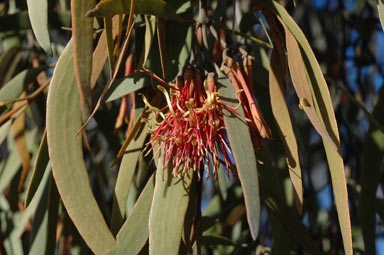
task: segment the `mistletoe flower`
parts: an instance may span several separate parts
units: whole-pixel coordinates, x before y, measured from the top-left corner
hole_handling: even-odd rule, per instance
[[[154,125],[150,130],[152,135],[144,150],[148,153],[153,150],[154,158],[162,149],[162,166],[171,168],[173,177],[179,177],[189,173],[191,170],[196,171],[199,179],[201,175],[202,165],[206,170],[206,178],[209,178],[211,171],[217,179],[217,171],[222,161],[228,174],[230,170],[235,175],[236,171],[231,161],[231,150],[226,139],[224,119],[222,110],[225,108],[237,113],[236,108],[232,108],[222,103],[216,90],[213,74],[209,74],[203,85],[199,75],[197,75],[192,67],[188,67],[183,77],[177,77],[175,85],[166,85],[170,88],[169,92],[162,86],[158,85],[158,89],[164,94],[167,104],[164,108],[159,109],[150,105],[143,95],[143,99],[149,111],[154,113],[152,118]]]

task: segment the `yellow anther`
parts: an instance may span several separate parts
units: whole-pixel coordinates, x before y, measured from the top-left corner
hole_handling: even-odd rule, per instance
[[[166,89],[160,85],[157,86],[160,91],[165,95],[167,103],[169,107],[169,109],[173,116],[175,116],[175,113],[173,109],[169,95]]]

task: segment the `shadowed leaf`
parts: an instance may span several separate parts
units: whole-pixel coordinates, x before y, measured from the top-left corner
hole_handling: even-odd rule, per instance
[[[361,196],[359,202],[359,213],[363,234],[365,250],[367,254],[376,254],[376,214],[375,209],[379,204],[373,202],[376,198],[376,194],[382,171],[382,165],[384,157],[384,134],[375,125],[371,124],[365,139],[363,150],[361,166],[360,185],[361,183]],[[381,89],[378,101],[373,111],[373,116],[378,120],[380,124],[384,125],[384,89]]]
[[[79,0],[71,0],[72,20],[72,32],[74,48],[74,58],[75,74],[80,96],[80,101],[83,112],[87,114],[91,105],[90,82],[92,63],[93,39],[93,19],[85,16],[86,12],[95,6],[95,0],[89,0],[85,1]]]
[[[136,0],[135,4],[134,13],[138,14],[142,14],[153,15],[167,18],[171,19],[180,20],[179,16],[175,13],[177,12],[176,8],[166,1],[162,0]],[[110,17],[117,14],[127,14],[129,13],[131,1],[129,0],[104,0],[96,5],[97,6],[86,15],[91,16],[105,17],[109,16]]]
[[[34,81],[39,73],[48,68],[46,67],[40,67],[38,68],[34,68],[22,71],[13,78],[2,87],[0,91],[0,113],[4,112],[7,108],[10,109],[5,104],[12,100],[18,99],[21,94],[27,87],[30,83]]]
[[[112,210],[111,229],[112,233],[115,234],[119,231],[120,228],[123,223],[126,216],[126,206],[129,192],[132,181],[133,176],[135,172],[137,162],[144,144],[145,140],[147,136],[146,129],[147,131],[147,125],[143,125],[138,131],[134,138],[131,141],[128,146],[122,159],[118,175],[114,192],[113,206]]]
[[[162,166],[162,156],[160,156],[157,163],[156,179],[154,193],[149,220],[149,253],[154,255],[157,254],[178,254],[180,244],[184,226],[185,215],[186,215],[189,198],[189,190],[192,182],[192,178],[185,175],[184,178],[173,178],[171,174],[171,170]]]
[[[126,255],[133,255],[138,254],[148,240],[148,233],[149,215],[152,202],[153,193],[154,189],[154,183],[155,179],[153,174],[152,176],[148,181],[136,203],[130,214],[128,218],[122,227],[117,236],[117,244],[116,248],[111,251],[108,255],[119,255],[117,254]]]
[[[27,191],[25,201],[25,206],[27,207],[31,201],[40,183],[46,169],[47,165],[49,162],[49,157],[48,148],[47,144],[46,131],[45,131],[38,151],[36,160],[35,161],[34,167],[32,175]]]

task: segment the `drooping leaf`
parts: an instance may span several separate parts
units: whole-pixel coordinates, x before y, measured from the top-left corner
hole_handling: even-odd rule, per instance
[[[243,120],[233,113],[225,109],[223,109],[225,125],[236,164],[236,166],[243,191],[248,223],[251,233],[253,239],[256,240],[259,231],[260,209],[259,187],[258,182],[257,166],[256,159],[247,124]],[[222,101],[229,106],[235,107],[237,103],[236,92],[228,78],[226,78],[220,71],[219,80],[219,85],[218,90]],[[242,110],[238,109],[239,113],[243,114]]]
[[[135,172],[137,162],[144,144],[146,136],[147,125],[143,125],[129,144],[126,150],[121,163],[118,175],[114,192],[114,196],[113,203],[111,225],[111,232],[116,235],[122,225],[126,216],[126,206],[129,192],[132,181],[133,176]]]
[[[109,64],[111,76],[111,78],[114,73],[115,66],[114,49],[114,45],[113,31],[112,17],[105,17],[104,19],[104,23],[106,35],[107,48]]]
[[[107,46],[106,31],[103,31],[100,37],[95,50],[94,51],[92,57],[92,66],[91,70],[92,70],[90,81],[90,86],[93,90],[99,77],[105,65],[105,63],[107,59],[108,53]],[[120,17],[116,16],[112,18],[112,30],[113,40],[117,35],[119,18]]]
[[[277,217],[274,218],[280,220],[281,225],[285,226],[287,229],[303,247],[307,251],[311,254],[321,255],[321,253],[316,243],[310,236],[308,232],[305,227],[297,216],[292,214],[290,210],[279,198],[272,194],[272,190],[264,184],[261,185],[262,193],[261,192],[263,201],[272,213]],[[284,254],[283,252],[279,254]]]
[[[361,195],[359,201],[359,213],[362,229],[366,254],[376,254],[376,214],[375,207],[377,206],[375,202],[377,190],[382,170],[384,155],[384,135],[377,126],[371,124],[367,134],[366,134],[362,157],[360,178],[361,190]],[[377,103],[373,111],[373,116],[378,120],[380,124],[384,125],[384,89],[381,89]]]
[[[48,55],[52,55],[52,51],[50,43],[50,39],[48,25],[48,0],[27,0],[29,19],[30,17],[32,28],[37,40],[43,49]]]
[[[10,183],[13,178],[16,174],[19,169],[21,163],[20,159],[16,150],[12,150],[10,154],[6,160],[4,165],[3,166],[0,170],[0,192],[1,194],[4,190]]]
[[[349,255],[353,253],[352,246],[352,240],[348,201],[348,195],[344,171],[344,164],[341,154],[339,134],[332,103],[327,85],[319,65],[311,48],[302,31],[283,7],[279,3],[272,1],[272,5],[280,17],[282,21],[288,28],[297,41],[300,46],[305,65],[305,71],[308,74],[316,110],[325,126],[331,136],[333,141],[338,141],[338,148],[336,149],[325,141],[323,142],[330,170],[335,199],[339,222],[342,234],[345,252]]]
[[[189,200],[189,190],[192,182],[192,178],[186,175],[182,178],[173,178],[171,174],[171,170],[162,166],[162,157],[160,156],[157,162],[157,166],[155,186],[149,221],[149,254],[178,254],[179,249],[184,226],[185,217]]]
[[[340,146],[339,142],[336,138],[331,136],[332,134],[326,129],[321,120],[315,108],[314,101],[312,97],[311,88],[305,72],[305,66],[303,58],[302,58],[300,49],[296,39],[285,25],[283,25],[285,29],[285,33],[287,52],[288,64],[291,77],[293,84],[300,101],[299,107],[304,110],[309,119],[316,130],[326,142],[336,150]]]
[[[110,255],[127,255],[131,254],[134,255],[138,254],[148,240],[148,233],[149,215],[153,197],[155,177],[154,178],[154,174],[148,181],[136,203],[130,214],[128,218],[122,227],[117,236],[117,244],[115,249],[111,250]]]
[[[114,247],[116,241],[109,230],[99,209],[91,189],[88,176],[83,157],[81,136],[74,136],[81,126],[81,115],[80,102],[75,79],[73,73],[74,68],[73,63],[73,46],[71,41],[69,43],[59,59],[56,65],[51,82],[47,103],[47,139],[50,157],[54,176],[59,193],[68,213],[82,237],[94,253],[99,254],[104,254],[110,249]]]
[[[48,148],[47,144],[46,131],[45,131],[42,139],[40,145],[34,165],[34,167],[31,179],[28,188],[26,195],[25,202],[25,206],[28,207],[40,183],[46,169],[47,165],[49,162],[49,157]]]
[[[153,15],[162,17],[176,20],[180,20],[180,16],[176,14],[177,9],[173,6],[167,1],[159,0],[136,0],[134,13],[139,14]],[[87,14],[89,16],[108,17],[118,14],[127,14],[129,13],[131,1],[129,0],[104,0],[96,5],[96,7]]]
[[[162,18],[157,18],[157,35],[159,48],[160,56],[160,60],[162,69],[163,79],[166,80],[167,78],[167,64],[166,66],[167,61],[166,46],[166,33],[165,20]]]
[[[0,32],[4,32],[18,30],[18,31],[23,30],[30,29],[32,28],[29,16],[27,11],[21,11],[14,14],[8,15],[0,16],[0,24],[2,24],[0,27]],[[48,23],[50,28],[54,28],[69,27],[71,22],[71,16],[69,11],[63,11],[61,12],[48,12]]]
[[[156,18],[153,16],[145,16],[145,24],[146,24],[145,28],[145,32],[144,45],[138,65],[139,68],[144,67],[147,60],[150,52],[153,39],[155,34],[156,24]]]
[[[80,0],[71,0],[72,20],[72,32],[74,48],[74,58],[75,74],[79,92],[81,105],[83,112],[87,113],[91,104],[90,85],[90,79],[92,71],[92,62],[93,40],[93,19],[85,16],[86,13],[95,6],[95,0],[82,1]]]
[[[285,151],[287,163],[289,168],[289,174],[293,185],[297,210],[301,213],[303,201],[303,192],[301,172],[300,162],[295,134],[294,133],[291,120],[285,99],[284,92],[284,83],[281,76],[282,70],[277,53],[274,49],[271,58],[269,76],[269,84],[271,104],[272,109],[281,140],[283,143]]]

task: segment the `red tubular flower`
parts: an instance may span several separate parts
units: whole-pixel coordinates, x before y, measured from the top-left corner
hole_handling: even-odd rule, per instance
[[[253,59],[249,56],[242,50],[243,59],[242,63],[235,60],[227,55],[228,49],[223,52],[223,61],[221,69],[229,78],[232,84],[237,91],[241,89],[243,90],[245,95],[242,95],[241,99],[243,103],[242,106],[244,111],[245,117],[252,120],[249,124],[250,133],[253,139],[252,140],[255,150],[258,150],[259,148],[264,146],[264,138],[269,138],[273,137],[271,131],[263,117],[260,110],[255,101],[253,93],[252,71]]]
[[[236,171],[234,166],[231,161],[231,150],[226,140],[225,127],[222,109],[224,107],[236,112],[236,108],[231,108],[222,103],[216,90],[213,74],[209,74],[203,85],[199,76],[192,67],[188,67],[183,77],[178,77],[175,85],[167,85],[171,88],[169,92],[163,87],[159,85],[158,88],[164,95],[168,105],[162,109],[159,109],[150,105],[143,95],[143,99],[149,110],[155,114],[152,118],[155,125],[150,131],[153,135],[144,150],[148,152],[153,151],[155,157],[162,148],[163,152],[162,159],[163,166],[171,166],[173,176],[177,177],[182,176],[187,173],[192,169],[197,172],[198,177],[200,178],[203,164],[207,170],[205,178],[209,178],[211,170],[216,178],[217,176],[217,170],[223,160],[227,173],[230,171],[235,175]],[[158,144],[158,148],[155,152],[153,148]],[[161,121],[157,120],[161,117]]]

